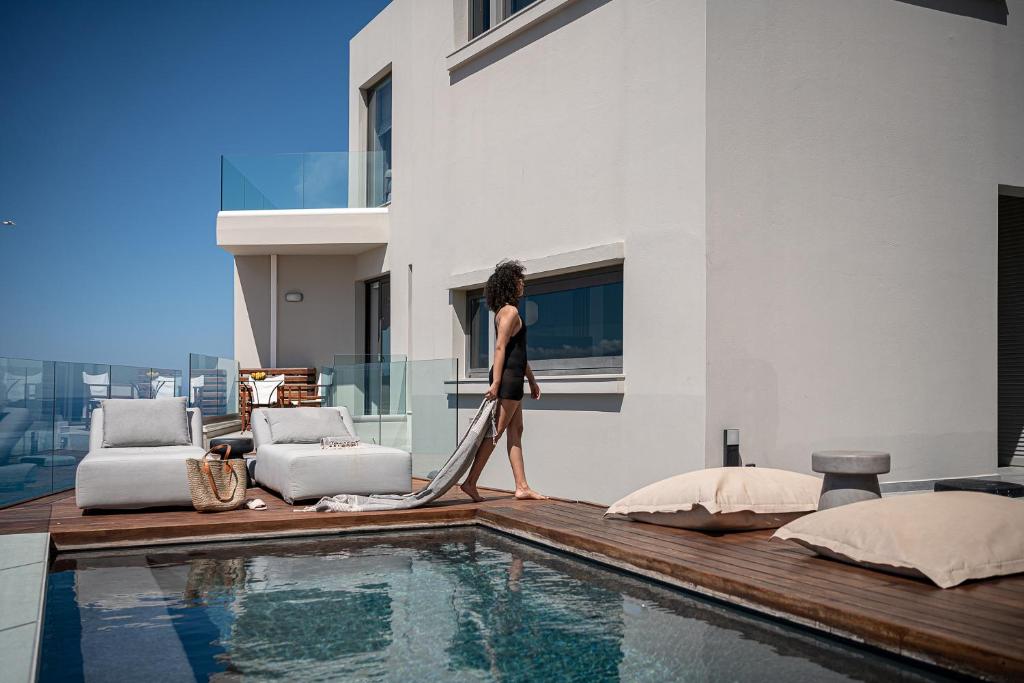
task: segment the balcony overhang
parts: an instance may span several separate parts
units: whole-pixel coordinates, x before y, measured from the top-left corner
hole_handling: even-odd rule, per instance
[[[235,255],[263,255],[272,254],[295,255],[354,255],[387,245],[390,235],[389,211],[387,207],[375,208],[348,208],[220,211],[217,216],[216,237],[218,246]]]

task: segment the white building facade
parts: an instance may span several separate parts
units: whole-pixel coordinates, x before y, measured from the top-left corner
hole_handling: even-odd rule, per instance
[[[834,447],[891,451],[890,482],[989,473],[1013,456],[996,436],[1012,427],[1014,380],[998,356],[1007,325],[996,302],[1016,292],[1000,280],[1000,233],[1012,229],[1024,184],[1024,2],[964,2],[961,14],[929,0],[781,0],[777,2],[687,0],[395,0],[350,42],[350,146],[352,158],[347,208],[224,210],[218,216],[218,244],[235,254],[235,353],[243,367],[319,366],[335,355],[457,360],[459,410],[469,411],[485,389],[489,324],[476,298],[494,264],[506,257],[525,262],[531,362],[541,373],[542,401],[524,400],[526,469],[533,487],[556,496],[607,503],[648,482],[723,461],[723,429],[738,428],[744,462],[809,472],[811,451]],[[511,472],[496,456],[483,475],[483,485],[511,488]]]

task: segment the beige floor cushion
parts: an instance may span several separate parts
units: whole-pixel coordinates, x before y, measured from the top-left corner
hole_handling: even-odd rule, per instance
[[[1004,575],[1024,571],[1024,502],[986,493],[950,491],[896,496],[856,503],[818,512],[794,521],[777,531],[773,537],[794,541],[824,556],[883,571],[928,578],[943,589],[955,586],[967,580]]]
[[[606,515],[623,515],[635,521],[696,530],[745,530],[775,528],[816,509],[822,481],[816,477],[800,473],[761,467],[729,467],[699,470],[672,477],[647,486],[619,500],[607,510]]]

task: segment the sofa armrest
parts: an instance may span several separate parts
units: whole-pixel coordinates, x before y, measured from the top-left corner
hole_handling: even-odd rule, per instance
[[[102,448],[103,442],[103,408],[94,408],[91,414],[89,437],[89,452]]]
[[[202,416],[200,408],[188,408],[187,411],[189,419],[189,424],[190,436],[192,445],[203,448],[204,446]]]
[[[341,414],[345,426],[351,435],[356,436],[357,434],[352,417],[347,407],[343,406],[340,406],[336,408]]]

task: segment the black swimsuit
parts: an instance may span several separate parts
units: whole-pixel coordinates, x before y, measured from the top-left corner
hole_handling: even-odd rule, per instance
[[[525,371],[527,362],[526,339],[527,334],[525,321],[520,320],[521,325],[519,331],[509,339],[506,349],[504,366],[498,392],[498,396],[502,399],[521,401],[524,396],[524,385]],[[493,366],[489,371],[488,380],[493,384]]]

